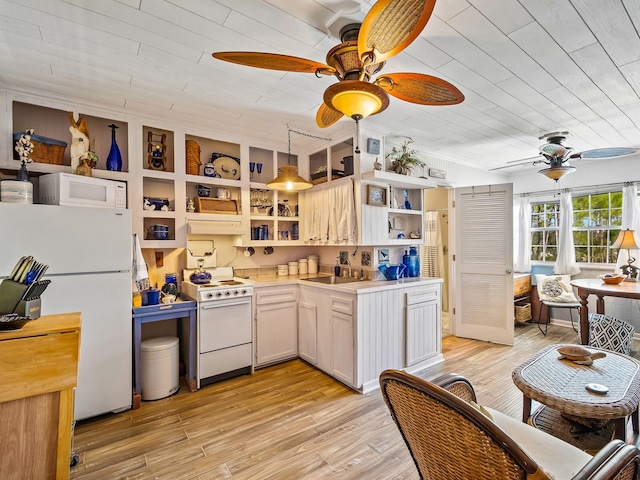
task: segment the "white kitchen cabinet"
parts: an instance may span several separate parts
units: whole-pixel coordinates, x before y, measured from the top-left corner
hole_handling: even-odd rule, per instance
[[[355,324],[354,320],[355,304],[355,295],[351,294],[333,292],[326,289],[302,285],[300,289],[300,309],[301,313],[300,320],[301,339],[304,338],[305,348],[312,350],[315,346],[317,350],[316,360],[311,362],[326,373],[348,385],[357,388],[355,381]],[[314,346],[314,330],[316,331]],[[306,359],[301,352],[301,357]]]
[[[300,301],[298,307],[298,345],[300,358],[314,365],[317,363],[317,326],[318,318],[316,305]]]
[[[406,293],[406,324],[405,347],[405,366],[411,366],[428,359],[441,351],[441,302],[439,288],[427,288]]]
[[[258,367],[267,365],[294,358],[298,356],[298,342],[297,285],[283,287],[258,287],[254,289],[255,307],[255,339],[256,343],[255,352],[256,359],[254,364]]]

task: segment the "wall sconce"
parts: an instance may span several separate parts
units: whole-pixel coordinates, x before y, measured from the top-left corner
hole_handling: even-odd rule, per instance
[[[630,250],[639,248],[635,239],[635,231],[630,229],[620,230],[619,235],[616,240],[611,246],[611,248],[623,249],[627,249],[628,259],[627,265],[623,265],[621,268],[623,274],[627,275],[626,281],[632,281],[638,277],[638,267],[632,265],[636,259],[630,255]]]

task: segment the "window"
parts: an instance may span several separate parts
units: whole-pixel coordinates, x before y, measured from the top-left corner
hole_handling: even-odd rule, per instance
[[[531,225],[532,239],[532,251],[531,260],[544,261],[548,261],[552,262],[556,260],[559,218],[559,203],[540,203],[536,204],[532,204]]]
[[[617,250],[609,248],[617,237],[621,228],[622,212],[622,191],[577,196],[572,199],[574,220],[573,229],[573,234],[576,257],[576,261],[582,263],[608,264],[617,262]],[[532,204],[531,224],[532,242],[531,260],[555,262],[557,254],[557,243],[559,231],[559,203],[554,202]]]
[[[615,263],[617,259],[617,249],[611,249],[610,245],[615,241],[620,231],[622,219],[622,192],[611,192],[607,193],[575,197],[573,201],[574,218],[573,233],[576,255],[576,261],[582,263]]]

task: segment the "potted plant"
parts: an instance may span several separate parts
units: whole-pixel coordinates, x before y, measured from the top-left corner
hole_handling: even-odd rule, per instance
[[[417,151],[408,147],[414,140],[406,140],[399,149],[397,147],[393,147],[391,152],[387,155],[387,159],[391,160],[389,171],[404,175],[409,175],[414,168],[419,167],[424,167],[425,163],[420,160],[417,156]]]

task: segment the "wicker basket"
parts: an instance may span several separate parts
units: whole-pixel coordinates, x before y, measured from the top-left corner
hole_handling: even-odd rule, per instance
[[[199,145],[196,141],[190,140],[186,140],[186,173],[190,175],[199,175],[200,171],[200,167],[202,164],[200,160],[200,154],[201,150]]]
[[[515,305],[515,321],[518,323],[522,323],[527,321],[531,319],[531,303],[527,303],[522,305]]]
[[[66,142],[37,135],[31,135],[31,141],[34,147],[33,151],[30,157],[34,162],[61,165],[63,164],[64,155],[67,144]],[[19,132],[13,134],[14,142],[17,141],[24,132]],[[19,159],[15,153],[14,159]]]

